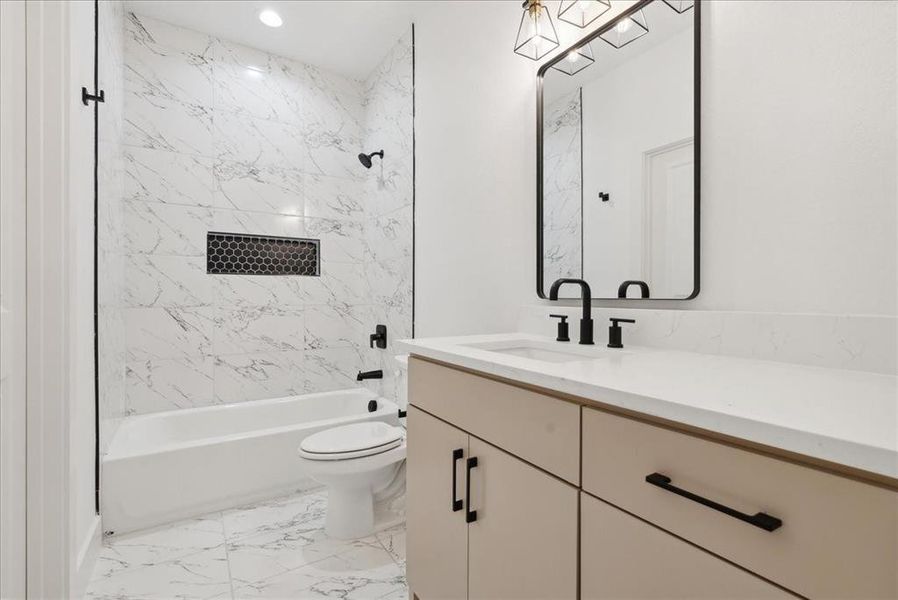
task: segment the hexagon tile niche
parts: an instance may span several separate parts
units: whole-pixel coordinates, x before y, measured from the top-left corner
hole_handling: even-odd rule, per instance
[[[291,238],[212,232],[207,233],[207,274],[288,275],[319,276],[320,272],[319,247],[319,240],[313,239]]]

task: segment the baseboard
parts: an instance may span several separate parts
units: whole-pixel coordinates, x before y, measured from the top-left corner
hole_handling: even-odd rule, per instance
[[[94,567],[102,545],[102,535],[101,520],[99,516],[95,516],[87,534],[78,550],[74,571],[71,582],[71,598],[82,598],[86,591],[92,575]]]

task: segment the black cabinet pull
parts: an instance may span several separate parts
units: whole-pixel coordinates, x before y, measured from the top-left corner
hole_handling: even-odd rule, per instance
[[[466,490],[465,495],[466,515],[466,523],[471,523],[477,521],[477,511],[470,510],[471,502],[470,503],[471,483],[471,473],[472,469],[478,466],[478,461],[477,457],[469,457],[466,462]]]
[[[672,485],[669,477],[656,472],[645,477],[646,482],[683,497],[723,513],[769,532],[773,531],[782,526],[782,520],[760,511],[754,515],[749,515]]]
[[[451,494],[452,498],[451,509],[454,512],[461,510],[463,506],[463,501],[456,498],[457,482],[456,467],[458,459],[459,461],[463,456],[463,449],[459,448],[452,451],[452,490]]]

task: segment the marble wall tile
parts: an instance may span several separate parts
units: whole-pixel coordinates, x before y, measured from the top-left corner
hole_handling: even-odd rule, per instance
[[[368,337],[374,330],[375,321],[370,307],[363,305],[350,305],[341,303],[332,305],[306,305],[305,320],[305,343],[307,349],[317,349],[358,346],[363,347],[368,344]]]
[[[304,216],[326,219],[360,221],[364,219],[367,213],[367,198],[363,198],[363,184],[355,179],[350,179],[310,174],[304,174],[303,179],[303,194],[305,202],[305,209]]]
[[[307,237],[321,240],[321,260],[328,262],[361,262],[365,260],[366,248],[362,224],[357,222],[329,219],[305,218],[304,232]]]
[[[309,285],[305,277],[276,277],[256,275],[210,275],[216,301],[220,307],[263,307],[267,306],[280,307],[294,307],[303,305],[308,295],[306,289]]]
[[[213,214],[212,209],[152,203],[126,201],[124,205],[125,239],[126,250],[131,253],[163,255],[192,256],[206,256],[206,233],[210,230],[213,223]]]
[[[208,356],[194,356],[175,359],[166,359],[135,361],[127,363],[126,377],[127,391],[127,405],[129,414],[139,414],[169,410],[206,406],[214,402],[213,383],[213,358]]]
[[[296,307],[292,308],[273,306],[245,308],[223,308],[218,311],[213,343],[213,353],[218,356],[222,355],[267,352],[300,351],[305,347],[305,309]]]
[[[134,147],[128,147],[123,150],[126,163],[124,199],[134,201],[154,202],[201,207],[212,207],[214,202],[213,197],[215,190],[212,159],[175,153],[167,151]]]
[[[161,256],[136,254],[127,256],[125,264],[125,305],[132,307],[183,307],[212,306],[213,294],[212,282],[206,274],[206,261],[204,257],[184,256]]]
[[[214,171],[217,188],[215,194],[215,204],[217,208],[300,216],[304,215],[306,202],[305,179],[299,170],[265,166],[253,163],[242,163],[218,160],[215,165]]]
[[[339,348],[330,348],[309,350],[305,352],[302,375],[306,392],[311,393],[353,388],[357,386],[356,376],[359,371],[379,368],[376,354],[371,350],[367,351],[357,345]]]
[[[214,146],[216,159],[223,161],[240,162],[281,168],[305,170],[308,166],[304,163],[309,157],[307,146],[310,142],[307,135],[299,126],[253,117],[219,111],[215,113],[214,128]]]
[[[593,317],[598,324],[611,317],[634,318],[637,322],[628,328],[627,338],[631,344],[659,348],[791,363],[830,368],[857,370],[893,375],[898,374],[898,342],[895,335],[898,319],[885,316],[759,313],[719,311],[663,310],[593,307]],[[554,326],[548,316],[548,312],[577,315],[580,309],[567,306],[525,306],[520,310],[519,331],[553,335]]]
[[[124,141],[126,145],[208,157],[213,156],[213,127],[212,110],[207,107],[168,100],[160,97],[143,96],[127,91],[125,97]]]
[[[240,402],[301,394],[306,392],[302,375],[303,351],[289,352],[271,352],[236,354],[215,357],[214,366],[214,388],[216,401],[224,403]]]
[[[148,308],[130,308],[123,311],[128,361],[180,358],[211,354],[215,318],[215,309],[210,307],[184,308],[170,308],[152,307]]]
[[[393,335],[411,336],[412,134],[412,52],[410,35],[405,36],[365,82],[349,80],[305,64],[139,16],[128,17],[125,65],[127,76],[122,135],[128,151],[123,165],[127,179],[121,229],[128,276],[122,297],[123,359],[129,360],[128,393],[132,413],[356,387],[356,371],[380,368],[385,352],[367,348],[368,336],[383,321]],[[204,272],[207,231],[313,238],[321,241],[321,274],[317,277],[209,275]],[[384,148],[389,157],[368,171],[358,164],[357,153]],[[396,389],[379,381],[363,384],[377,391]]]
[[[125,163],[123,157],[124,99],[124,47],[125,31],[123,3],[118,0],[98,3],[98,46],[103,57],[98,66],[99,86],[106,91],[106,102],[98,113],[97,130],[98,139],[97,156],[97,222],[98,236],[97,269],[98,313],[97,325],[99,437],[99,452],[105,454],[118,426],[126,415],[125,382],[126,343],[122,310],[125,286],[124,275],[124,217],[122,199],[124,184]]]

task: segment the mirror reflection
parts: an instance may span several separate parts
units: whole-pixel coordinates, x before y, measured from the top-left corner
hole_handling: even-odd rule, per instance
[[[556,278],[581,277],[590,283],[595,298],[641,297],[679,299],[692,297],[697,289],[696,248],[696,89],[694,66],[696,8],[689,3],[656,0],[621,18],[603,33],[558,59],[543,75],[542,102],[541,289],[544,295]]]

